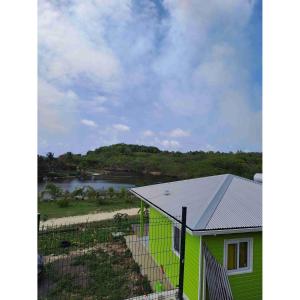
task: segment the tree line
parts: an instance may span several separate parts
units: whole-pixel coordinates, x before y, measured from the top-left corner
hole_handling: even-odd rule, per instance
[[[108,170],[109,171],[123,171],[144,174],[150,174],[154,172],[163,176],[171,176],[179,179],[183,179],[230,173],[248,178],[252,178],[254,174],[262,172],[262,153],[258,152],[247,152],[239,151],[235,152],[203,151],[192,151],[184,153],[177,151],[162,151],[156,147],[150,146],[126,144],[115,144],[115,145],[100,147],[85,154],[76,154],[69,152],[57,157],[51,152],[44,156],[38,154],[38,173],[39,179],[46,177],[84,176],[90,171]]]

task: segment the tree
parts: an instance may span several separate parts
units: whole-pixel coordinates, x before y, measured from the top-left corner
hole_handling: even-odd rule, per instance
[[[44,196],[44,193],[48,193],[51,197],[54,201],[55,200],[63,194],[62,190],[57,186],[53,183],[49,182],[50,183],[47,183],[43,192],[42,191],[42,196]]]
[[[46,155],[46,156],[49,161],[53,161],[54,159],[54,153],[50,152],[49,151]]]

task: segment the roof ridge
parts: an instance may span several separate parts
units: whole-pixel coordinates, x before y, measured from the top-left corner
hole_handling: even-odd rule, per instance
[[[234,177],[235,176],[231,174],[227,174],[227,175],[215,194],[212,199],[207,206],[204,212],[196,224],[195,223],[195,228],[203,229],[206,228],[206,227],[215,211],[217,207],[221,201],[224,195],[232,181]]]
[[[262,183],[248,178],[242,177],[238,175],[232,175],[238,179],[244,180],[245,181],[249,181],[249,182],[257,184],[262,185]]]

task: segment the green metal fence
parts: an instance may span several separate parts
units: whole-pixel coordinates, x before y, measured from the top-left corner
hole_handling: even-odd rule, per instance
[[[150,220],[154,223],[149,226],[149,219],[147,215],[143,218],[117,214],[114,219],[90,223],[72,225],[39,227],[38,234],[39,273],[38,278],[38,299],[101,299],[111,300],[134,299],[176,299],[178,295],[180,259],[176,259],[169,261],[175,271],[172,275],[164,272],[166,267],[157,263],[155,259],[158,253],[152,253],[158,250],[160,255],[172,256],[171,249],[157,248],[153,250],[148,246],[153,242],[159,243],[164,239],[173,240],[172,233],[165,235],[164,226],[170,225],[162,220]],[[155,234],[155,242],[148,229],[154,227],[159,231],[164,232],[161,236]]]

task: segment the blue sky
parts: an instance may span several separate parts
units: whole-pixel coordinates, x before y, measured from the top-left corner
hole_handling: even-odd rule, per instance
[[[261,79],[261,20],[262,10],[260,1],[250,0],[163,0],[85,0],[67,0],[53,1],[39,0],[39,19],[38,30],[39,46],[38,121],[38,152],[43,154],[52,150],[56,155],[69,151],[80,153],[102,146],[121,142],[156,146],[162,149],[185,151],[195,150],[244,151],[261,151],[262,122]]]

